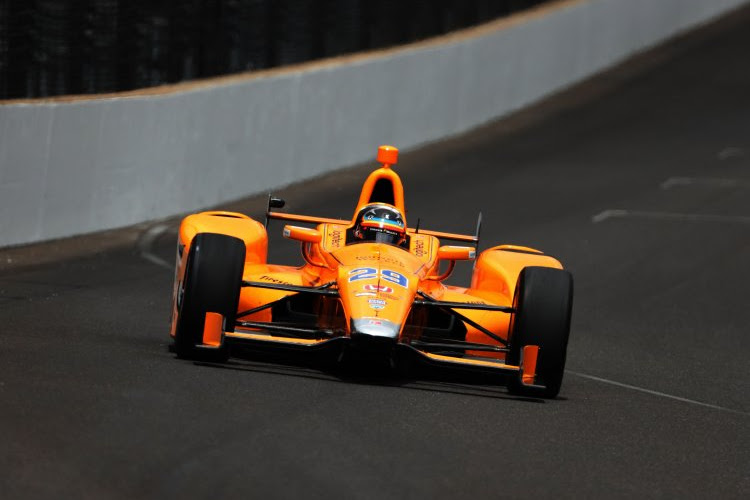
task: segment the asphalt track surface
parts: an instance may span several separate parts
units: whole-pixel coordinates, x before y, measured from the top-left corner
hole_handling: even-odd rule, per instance
[[[0,277],[0,498],[422,498],[575,497],[746,498],[750,489],[750,259],[750,8],[720,23],[658,49],[528,111],[468,135],[401,156],[410,219],[421,217],[422,227],[471,232],[477,211],[484,212],[483,244],[514,243],[533,245],[559,257],[576,277],[576,296],[566,375],[560,399],[544,401],[511,397],[500,387],[321,371],[312,367],[251,359],[236,361],[224,368],[178,360],[168,350],[167,325],[171,288],[173,256],[175,221],[154,225],[134,244],[101,246],[102,238],[85,238],[2,253]],[[369,165],[282,190],[292,212],[349,217]],[[294,263],[299,252],[294,244],[273,239],[272,260]],[[257,197],[236,205],[257,217],[263,210]],[[54,261],[30,265],[28,255],[50,258]],[[471,271],[464,266],[453,281],[460,283]]]

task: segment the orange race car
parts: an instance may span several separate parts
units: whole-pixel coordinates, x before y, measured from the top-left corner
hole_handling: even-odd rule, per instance
[[[475,259],[479,235],[460,235],[409,227],[405,219],[404,192],[400,178],[391,168],[397,161],[397,148],[381,145],[377,158],[382,167],[372,172],[365,181],[352,220],[340,220],[270,211],[284,206],[283,200],[270,197],[265,225],[239,213],[212,211],[187,216],[180,225],[170,333],[178,357],[226,361],[236,345],[257,349],[290,348],[306,351],[330,349],[342,356],[362,354],[392,359],[405,354],[432,364],[496,374],[512,393],[555,398],[562,383],[570,325],[573,289],[571,274],[563,269],[558,260],[532,248],[504,244],[485,250],[476,259],[471,284],[468,288],[443,284],[457,261]],[[315,224],[315,228],[285,225],[283,236],[300,242],[305,264],[298,268],[267,263],[267,226],[269,219]],[[467,243],[472,246],[441,245],[441,240]]]

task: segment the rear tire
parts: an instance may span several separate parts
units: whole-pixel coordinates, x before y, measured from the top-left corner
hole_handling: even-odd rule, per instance
[[[512,379],[508,387],[511,393],[527,396],[553,398],[558,395],[563,379],[570,325],[573,295],[573,277],[568,271],[543,267],[526,267],[520,273],[514,296],[514,307],[516,311],[511,317],[509,352],[506,359],[508,364],[519,364],[522,357],[523,347],[527,345],[539,345],[539,351],[536,368],[536,384],[544,385],[546,389],[524,386],[519,377]]]
[[[203,342],[203,331],[207,312],[217,313],[223,316],[223,331],[230,331],[234,329],[243,273],[245,254],[245,245],[241,239],[221,234],[209,233],[200,233],[194,237],[191,243],[181,290],[178,294],[178,314],[175,335],[175,352],[179,358],[214,361],[226,361],[229,355],[227,347],[223,345],[215,349],[200,348]]]

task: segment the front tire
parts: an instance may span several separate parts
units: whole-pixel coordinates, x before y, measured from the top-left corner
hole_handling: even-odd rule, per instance
[[[536,368],[537,384],[545,385],[544,389],[526,386],[521,383],[520,377],[512,379],[508,389],[515,394],[538,397],[553,398],[558,395],[563,379],[570,325],[573,295],[573,277],[568,271],[543,267],[526,267],[520,273],[514,296],[514,307],[516,311],[511,318],[509,352],[506,359],[508,364],[519,364],[522,357],[523,347],[527,345],[539,345],[539,351]]]
[[[195,236],[191,243],[182,285],[182,293],[178,293],[178,313],[175,334],[175,351],[178,357],[199,360],[225,361],[229,355],[227,347],[223,345],[213,349],[202,347],[205,321],[207,312],[222,314],[223,320],[223,331],[230,331],[234,329],[243,273],[245,254],[245,245],[241,239],[221,234],[209,233],[200,233]]]

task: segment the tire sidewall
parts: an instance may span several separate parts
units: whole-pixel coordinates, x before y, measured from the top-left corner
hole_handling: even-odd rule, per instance
[[[202,357],[195,347],[203,343],[203,332],[206,312],[220,313],[224,318],[224,330],[233,330],[240,292],[245,255],[245,246],[242,240],[226,235],[210,233],[200,233],[193,238],[190,246],[181,290],[182,298],[179,304],[175,335],[175,351],[179,357],[193,358]],[[223,345],[218,351],[224,358],[226,349]]]
[[[539,352],[536,371],[538,383],[545,385],[546,389],[542,390],[524,387],[519,380],[514,380],[511,386],[514,391],[546,397],[555,397],[559,392],[564,372],[571,317],[573,289],[572,277],[568,271],[553,268],[537,267],[526,267],[520,273],[515,292],[513,304],[516,311],[511,317],[509,353],[507,359],[510,364],[520,364],[522,356],[523,347],[527,345],[539,345]]]

